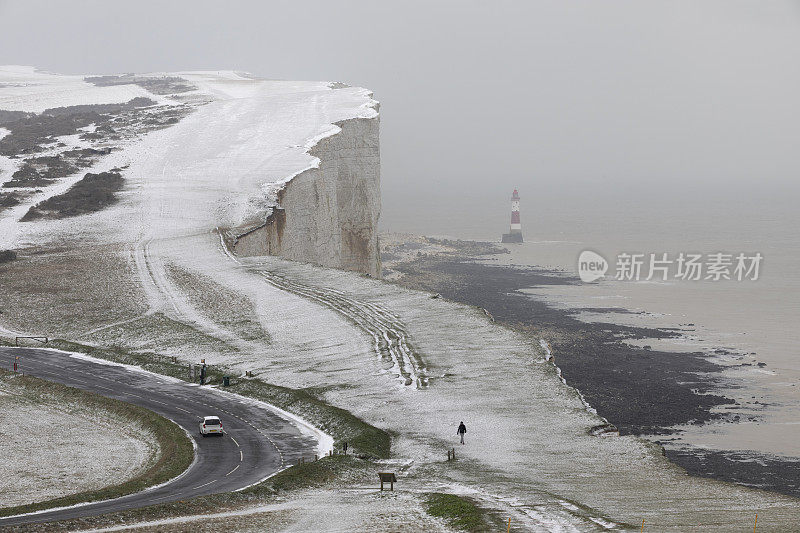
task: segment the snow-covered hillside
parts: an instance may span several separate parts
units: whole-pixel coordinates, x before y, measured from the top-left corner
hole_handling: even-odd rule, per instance
[[[0,66],[0,110],[40,113],[50,108],[80,105],[122,103],[137,97],[152,97],[151,93],[139,86],[130,84],[101,87],[85,82],[83,75],[61,75],[44,72],[29,66]]]
[[[242,255],[269,253],[328,266],[350,269],[378,276],[377,223],[380,212],[380,181],[377,103],[368,90],[323,82],[294,82],[263,80],[232,72],[197,72],[161,73],[131,78],[138,85],[113,76],[95,77],[63,76],[41,73],[27,67],[0,67],[0,110],[39,113],[46,109],[103,104],[122,104],[136,98],[148,98],[157,104],[150,109],[172,106],[191,107],[195,112],[162,131],[116,141],[108,154],[86,170],[99,171],[126,166],[123,176],[131,186],[151,197],[149,219],[158,221],[149,227],[152,239],[220,229],[234,242],[245,233]],[[0,247],[13,247],[19,231],[17,221],[31,205],[70,188],[84,173],[67,175],[49,191],[21,189],[32,194],[10,210],[0,211]],[[149,79],[179,79],[195,89],[173,94],[147,90]],[[0,159],[0,183],[5,182],[19,169],[19,160]],[[281,224],[274,224],[273,208],[280,210]],[[5,118],[10,128],[15,116]],[[68,139],[54,136],[54,142]]]
[[[356,241],[371,246],[378,207],[377,106],[367,90],[326,83],[259,80],[232,72],[200,73],[172,73],[197,89],[153,100],[162,106],[191,106],[194,110],[169,126],[122,139],[94,165],[95,172],[120,166],[126,181],[118,202],[89,215],[19,224],[15,219],[0,228],[17,232],[5,242],[18,250],[19,259],[2,267],[0,327],[101,345],[155,351],[193,362],[224,363],[239,371],[251,371],[268,382],[317,391],[325,400],[393,433],[393,457],[420,488],[465,493],[531,531],[607,531],[640,525],[643,517],[659,531],[728,531],[750,521],[753,510],[765,510],[777,530],[799,523],[800,513],[794,499],[688,475],[663,458],[658,448],[633,436],[596,436],[591,429],[604,423],[559,376],[537,338],[496,325],[482,311],[361,276],[377,269],[377,249],[367,265],[345,247]],[[469,428],[467,444],[460,448],[454,431],[462,419]],[[276,250],[289,258],[325,265],[320,267],[257,254]],[[446,450],[458,445],[459,461],[445,462]],[[263,220],[277,202],[286,212]],[[325,266],[344,266],[359,272],[330,269]]]

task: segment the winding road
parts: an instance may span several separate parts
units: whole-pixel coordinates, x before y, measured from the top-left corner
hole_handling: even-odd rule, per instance
[[[21,369],[25,374],[89,391],[144,407],[175,422],[189,433],[196,445],[194,462],[182,475],[162,485],[120,498],[31,514],[0,518],[0,527],[63,520],[102,514],[217,493],[233,491],[249,486],[297,462],[300,457],[311,458],[317,453],[319,444],[312,431],[267,406],[236,395],[125,366],[48,349],[0,347],[0,364],[7,368],[14,354],[21,356]],[[221,438],[201,438],[198,431],[198,419],[207,415],[219,415],[227,434]]]

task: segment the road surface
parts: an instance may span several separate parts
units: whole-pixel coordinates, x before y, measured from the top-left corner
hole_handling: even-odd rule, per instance
[[[121,366],[96,362],[61,352],[43,349],[0,347],[0,367],[10,368],[13,354],[21,355],[21,369],[26,374],[89,391],[144,407],[174,421],[188,432],[196,443],[195,460],[184,474],[161,486],[119,498],[63,509],[0,519],[0,527],[39,522],[58,521],[113,512],[216,493],[232,491],[246,487],[297,462],[300,457],[311,458],[318,452],[318,441],[307,432],[301,432],[297,423],[259,405],[234,395],[222,394],[208,388]],[[226,433],[224,437],[200,437],[198,429],[198,419],[208,415],[219,415]]]

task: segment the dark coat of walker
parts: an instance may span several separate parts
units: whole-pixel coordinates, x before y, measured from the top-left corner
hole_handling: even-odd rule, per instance
[[[467,430],[465,425],[463,421],[462,421],[458,427],[457,432],[458,436],[460,434],[461,444],[464,444],[464,434],[465,434]]]

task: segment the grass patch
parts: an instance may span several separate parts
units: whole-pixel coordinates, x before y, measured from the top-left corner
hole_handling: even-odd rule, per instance
[[[13,261],[17,259],[17,253],[12,250],[0,250],[0,263],[4,263]]]
[[[348,411],[325,403],[304,389],[294,389],[268,384],[259,379],[235,380],[226,390],[266,402],[298,415],[333,437],[337,447],[347,441],[350,453],[371,458],[388,458],[390,454],[391,438],[387,432],[364,422]]]
[[[124,182],[119,169],[112,169],[111,171],[98,173],[88,173],[63,194],[51,197],[30,208],[29,211],[19,220],[28,221],[43,218],[59,219],[81,215],[98,211],[116,202],[116,192],[122,189]]]
[[[37,152],[60,136],[77,134],[79,129],[94,124],[100,125],[120,114],[156,104],[157,103],[147,98],[137,97],[124,104],[97,104],[79,105],[47,109],[40,114],[29,113],[17,114],[3,114],[0,118],[3,122],[3,127],[12,132],[0,140],[0,155],[12,156]]]
[[[224,390],[265,402],[302,417],[308,422],[332,436],[337,447],[346,442],[351,453],[370,458],[388,458],[390,454],[391,440],[390,434],[359,419],[347,410],[329,405],[313,394],[314,389],[294,389],[271,384],[257,378],[237,378],[231,378],[231,385]],[[150,352],[131,352],[119,347],[97,348],[63,340],[52,340],[48,346],[68,351],[84,353],[91,356],[115,362],[139,366],[148,371],[189,381],[188,365],[184,362],[172,362],[172,358]],[[230,370],[221,366],[208,366],[206,383],[213,385],[220,385],[224,375],[233,375]]]
[[[84,78],[85,82],[93,84],[97,86],[109,86],[131,84],[136,84],[156,95],[164,95],[188,92],[197,89],[188,80],[174,76],[139,76],[131,74],[124,75],[107,75],[88,77]]]
[[[13,207],[19,204],[24,196],[23,194],[14,192],[2,193],[0,191],[0,211],[7,208]]]
[[[432,516],[444,518],[448,521],[449,525],[457,529],[468,531],[483,531],[487,529],[487,524],[480,509],[468,499],[452,494],[433,492],[435,493],[428,493],[425,501],[427,513]]]
[[[169,420],[141,407],[118,400],[105,397],[94,393],[29,376],[17,376],[13,383],[38,396],[54,396],[60,401],[104,410],[141,425],[144,429],[154,435],[160,450],[160,454],[156,462],[138,476],[119,484],[95,490],[78,493],[46,501],[0,509],[0,516],[7,516],[37,511],[50,508],[73,505],[78,503],[105,500],[137,492],[151,486],[165,482],[175,477],[187,469],[193,461],[194,455],[192,443],[182,428]],[[1,370],[0,378],[13,375],[10,371]]]
[[[363,469],[365,473],[368,463],[351,455],[335,455],[324,457],[318,461],[309,461],[282,471],[260,484],[241,492],[246,495],[253,494],[258,495],[323,486],[343,477],[351,475]]]

